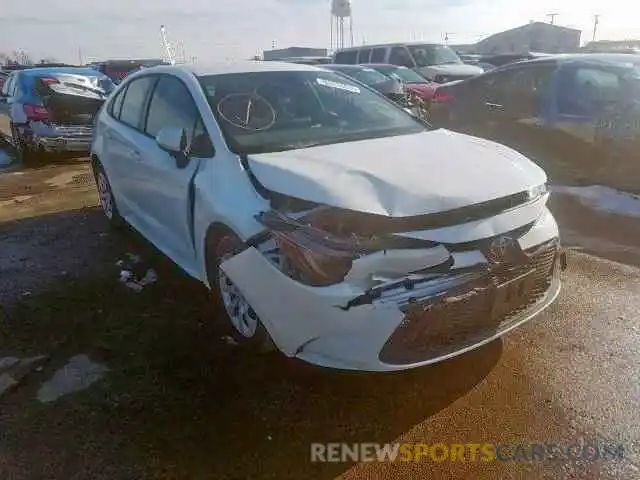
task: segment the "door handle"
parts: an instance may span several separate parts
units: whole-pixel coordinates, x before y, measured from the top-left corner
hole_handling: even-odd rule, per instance
[[[502,110],[504,107],[502,105],[489,102],[486,102],[485,105],[491,109],[500,110]]]

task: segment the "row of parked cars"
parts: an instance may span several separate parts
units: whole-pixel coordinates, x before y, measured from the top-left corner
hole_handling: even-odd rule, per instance
[[[640,191],[639,169],[640,151],[639,71],[640,55],[627,53],[555,55],[532,53],[460,57],[447,46],[432,44],[399,44],[363,46],[337,51],[324,67],[339,71],[359,80],[425,117],[434,125],[498,141],[526,153],[540,163],[551,166],[566,165],[565,171],[579,172],[583,181],[597,182],[605,180],[627,190]],[[389,64],[374,63],[381,60]]]
[[[0,135],[13,144],[21,161],[29,162],[36,157],[41,158],[49,152],[88,152],[93,136],[93,125],[96,114],[117,84],[128,75],[140,69],[165,63],[160,60],[116,60],[81,66],[58,64],[16,65],[2,67],[0,71]]]

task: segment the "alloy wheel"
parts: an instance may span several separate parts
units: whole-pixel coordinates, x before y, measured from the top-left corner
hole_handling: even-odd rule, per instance
[[[97,186],[100,202],[105,215],[110,221],[113,217],[113,196],[107,179],[103,171],[99,171],[97,177]]]
[[[228,316],[234,328],[245,338],[252,338],[255,334],[258,327],[258,316],[249,303],[237,287],[225,273],[222,268],[218,267],[218,284],[223,305]],[[221,258],[220,264],[232,256],[231,255],[226,255]]]

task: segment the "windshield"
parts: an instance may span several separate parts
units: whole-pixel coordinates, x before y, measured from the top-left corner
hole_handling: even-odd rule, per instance
[[[378,71],[394,79],[402,82],[411,84],[414,83],[426,83],[426,80],[412,69],[405,67],[388,66],[390,67],[377,67]]]
[[[455,52],[454,50],[444,45],[408,45],[408,49],[409,49],[416,62],[416,65],[420,67],[447,64],[462,64],[463,62]]]
[[[347,68],[343,69],[336,69],[344,74],[349,76],[369,86],[376,85],[388,81],[387,77],[378,71],[371,68]]]
[[[319,71],[296,71],[254,72],[206,76],[199,79],[230,149],[236,153],[261,153],[283,151],[322,145],[416,133],[426,130],[427,126],[376,93],[336,73]]]

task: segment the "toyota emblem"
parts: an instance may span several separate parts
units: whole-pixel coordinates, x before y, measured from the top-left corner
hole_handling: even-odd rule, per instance
[[[491,241],[485,253],[486,256],[490,263],[499,264],[507,262],[514,256],[513,253],[518,249],[515,241],[512,237],[500,236]]]

